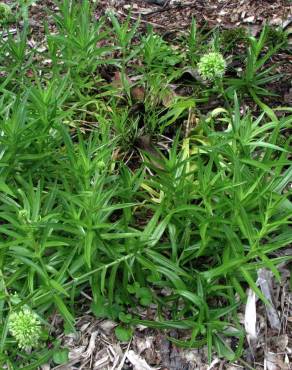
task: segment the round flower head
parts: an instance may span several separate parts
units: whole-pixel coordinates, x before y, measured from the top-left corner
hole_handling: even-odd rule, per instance
[[[217,52],[210,52],[210,53],[203,55],[200,60],[198,64],[198,69],[199,73],[203,79],[208,80],[216,80],[214,79],[223,77],[225,72],[226,64],[223,55]]]
[[[27,308],[25,308],[19,312],[15,312],[10,315],[9,322],[9,329],[12,335],[16,340],[20,349],[29,350],[33,347],[36,347],[40,338],[41,333],[41,329],[40,322],[37,315],[33,312]]]
[[[8,21],[12,14],[12,11],[9,5],[6,4],[2,2],[0,4],[0,24],[3,21]]]

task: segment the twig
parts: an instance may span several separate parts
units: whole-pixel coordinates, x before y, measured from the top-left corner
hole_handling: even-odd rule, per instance
[[[143,23],[149,24],[155,27],[163,28],[164,29],[168,27],[166,26],[165,26],[152,22],[141,19],[139,20]],[[119,10],[118,9],[117,13],[126,17],[127,17],[127,16],[123,11]],[[140,19],[132,16],[128,16],[130,19],[137,21]]]
[[[200,7],[204,7],[196,2],[190,2],[188,3],[182,4],[184,3],[179,3],[172,6],[165,6],[161,8],[143,14],[143,16],[149,16],[158,13],[160,13],[172,10],[186,8],[191,7],[189,8]]]
[[[142,14],[145,16],[155,15],[154,14],[165,12],[176,8],[178,7],[165,6],[167,7],[163,7],[149,12],[147,13]]]
[[[17,29],[10,29],[12,30],[4,31],[1,33],[0,34],[1,37],[7,37],[9,35],[13,35],[17,33]]]
[[[128,345],[124,355],[122,359],[121,358],[121,362],[116,370],[120,370],[122,369],[124,364],[127,357],[127,355],[129,351],[131,343],[131,340]],[[113,367],[111,370],[112,370],[115,368]]]

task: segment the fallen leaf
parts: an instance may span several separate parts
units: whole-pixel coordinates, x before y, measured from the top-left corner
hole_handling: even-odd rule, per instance
[[[49,364],[45,364],[41,366],[41,370],[50,370],[50,365]]]
[[[152,142],[152,139],[150,135],[143,135],[145,136],[140,136],[135,142],[135,146],[143,151],[148,154],[148,158],[150,162],[151,163],[157,168],[161,170],[163,170],[163,168],[161,164],[160,163],[163,159],[161,154],[160,153],[155,147]]]
[[[166,91],[162,99],[162,102],[163,106],[167,108],[171,106],[173,103],[176,97],[177,96],[173,90],[170,89]]]
[[[282,352],[284,352],[286,349],[288,345],[289,341],[288,335],[287,334],[283,334],[285,335],[275,336],[269,337],[268,340],[269,348],[275,351]]]
[[[246,18],[245,17],[244,22],[248,23],[252,23],[254,21],[255,17],[254,16],[250,16]]]
[[[122,83],[121,74],[119,71],[116,71],[114,74],[112,81],[112,86],[116,88],[120,88],[122,87]]]
[[[218,358],[215,358],[211,363],[207,369],[207,370],[211,370],[216,368],[214,366],[218,364],[220,361]]]
[[[289,365],[285,364],[282,359],[283,356],[279,354],[271,352],[267,352],[265,355],[265,359],[266,367],[267,370],[289,370]]]
[[[99,328],[107,334],[110,334],[115,326],[117,325],[116,323],[110,320],[105,320],[103,321],[98,324]]]
[[[30,78],[34,77],[34,73],[31,69],[27,70],[26,75],[26,76]]]
[[[258,274],[258,283],[264,296],[265,296],[270,303],[270,305],[265,305],[266,310],[268,318],[271,328],[280,331],[281,327],[281,325],[277,310],[275,308],[273,303],[272,290],[270,284],[272,280],[272,273],[269,271],[265,269],[259,269]]]
[[[140,354],[146,350],[146,349],[150,349],[153,345],[154,341],[154,337],[152,336],[148,336],[138,337],[139,336],[135,337],[134,338],[133,340],[138,350],[139,354]]]
[[[196,80],[202,83],[206,83],[202,78],[199,73],[197,69],[195,68],[185,68],[182,72],[182,76],[186,74],[190,76]]]
[[[110,363],[110,359],[108,355],[105,356],[97,360],[94,364],[94,368],[95,370],[99,369],[101,370],[106,368],[105,366]]]
[[[149,366],[145,360],[143,359],[132,350],[130,350],[129,352],[128,350],[127,357],[129,361],[130,361],[133,366],[134,370],[157,370],[154,368]]]
[[[253,290],[252,289],[248,289],[248,296],[246,305],[245,310],[244,324],[247,335],[247,339],[251,350],[254,353],[257,338],[256,327],[256,296]]]
[[[133,100],[138,101],[143,101],[145,97],[145,89],[143,87],[139,86],[136,86],[131,88],[131,96]]]
[[[89,344],[87,348],[86,352],[83,353],[83,357],[87,358],[88,357],[92,356],[93,353],[95,349],[96,345],[96,340],[99,332],[97,331],[96,331],[92,333],[90,339]]]

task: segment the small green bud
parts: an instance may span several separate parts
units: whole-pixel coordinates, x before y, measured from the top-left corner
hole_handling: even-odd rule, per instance
[[[29,224],[31,222],[29,218],[29,214],[27,210],[23,209],[18,211],[18,217],[22,224]]]
[[[203,79],[212,81],[216,79],[217,78],[222,78],[225,72],[226,67],[226,63],[224,59],[223,55],[217,52],[211,52],[207,54],[202,56],[198,64],[198,71],[201,76]]]
[[[10,313],[9,322],[9,328],[10,332],[17,342],[19,347],[20,348],[28,351],[37,346],[41,335],[41,326],[37,314],[33,312],[27,308],[20,310],[22,311]]]
[[[27,219],[28,217],[28,211],[24,209],[23,209],[19,211],[18,214],[19,218]]]
[[[103,170],[106,166],[104,161],[102,160],[101,160],[97,162],[97,167],[99,170]]]
[[[10,296],[10,300],[12,304],[12,305],[16,305],[21,303],[21,300],[18,295],[17,292],[13,292],[15,293]]]

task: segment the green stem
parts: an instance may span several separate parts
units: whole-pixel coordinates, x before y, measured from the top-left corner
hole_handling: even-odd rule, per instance
[[[222,79],[218,79],[217,81],[216,79],[216,83],[219,88],[220,92],[224,99],[227,107],[227,109],[231,116],[232,113],[232,110],[230,105],[229,102],[228,98],[225,92],[223,83]]]

